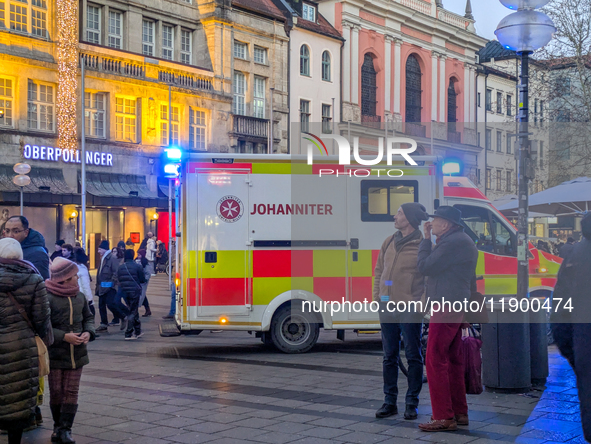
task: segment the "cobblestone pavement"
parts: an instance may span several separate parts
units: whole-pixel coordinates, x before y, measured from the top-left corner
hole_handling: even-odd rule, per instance
[[[404,421],[401,415],[378,421],[373,414],[382,405],[381,346],[378,334],[358,336],[347,331],[347,342],[337,341],[335,332],[322,332],[319,345],[310,353],[302,355],[286,355],[264,346],[259,340],[244,332],[204,332],[198,336],[162,338],[158,335],[157,323],[169,308],[165,276],[159,276],[150,282],[149,298],[154,316],[142,319],[145,335],[137,341],[125,341],[116,326],[89,345],[91,363],[83,371],[79,410],[73,430],[78,444],[98,444],[209,443],[222,444],[245,443],[303,443],[307,444],[352,443],[386,443],[407,444],[417,440],[435,443],[482,444],[513,442],[526,444],[583,443],[574,374],[555,349],[551,349],[549,382],[545,391],[523,395],[486,393],[469,397],[470,425],[456,432],[426,434],[417,429],[417,423],[428,420],[431,411],[427,385],[422,388],[418,421]],[[42,411],[46,422],[43,426],[25,434],[24,443],[49,443],[51,424],[48,393]],[[400,381],[401,394],[406,392],[406,381]],[[0,437],[0,443],[6,443],[6,435]]]

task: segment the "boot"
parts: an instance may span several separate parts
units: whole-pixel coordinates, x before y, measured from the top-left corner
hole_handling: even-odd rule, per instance
[[[61,409],[60,416],[60,420],[59,439],[62,444],[75,444],[75,440],[71,437],[71,431],[78,405],[74,404],[63,404]]]
[[[54,423],[53,424],[53,432],[51,436],[51,442],[57,443],[60,442],[59,434],[60,428],[61,406],[60,404],[50,404],[50,407]]]

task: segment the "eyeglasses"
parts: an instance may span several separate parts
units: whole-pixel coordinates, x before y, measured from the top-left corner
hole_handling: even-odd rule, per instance
[[[4,230],[5,234],[10,234],[10,233],[14,234],[18,234],[23,232],[26,230],[6,229]]]

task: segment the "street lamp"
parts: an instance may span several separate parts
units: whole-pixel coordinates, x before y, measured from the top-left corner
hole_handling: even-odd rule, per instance
[[[506,48],[515,51],[521,58],[520,90],[518,119],[519,125],[519,149],[518,190],[519,202],[518,225],[518,243],[517,298],[522,299],[528,297],[529,289],[528,229],[528,181],[534,178],[535,172],[534,166],[531,161],[528,124],[529,114],[528,94],[529,80],[529,55],[549,43],[556,29],[552,21],[546,14],[534,10],[547,4],[551,0],[500,0],[503,5],[510,9],[517,11],[502,19],[495,32],[500,43]]]
[[[20,215],[23,216],[23,188],[29,185],[31,181],[30,177],[27,174],[32,170],[29,164],[23,163],[16,163],[13,168],[14,172],[18,174],[13,179],[13,183],[20,188]]]

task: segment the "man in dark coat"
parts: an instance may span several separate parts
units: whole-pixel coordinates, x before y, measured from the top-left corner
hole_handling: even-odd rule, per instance
[[[565,259],[570,255],[573,250],[575,245],[575,241],[574,238],[570,237],[567,240],[566,244],[562,245],[559,252],[559,257],[563,259]]]
[[[97,279],[95,292],[99,299],[100,326],[95,330],[98,332],[108,330],[107,306],[114,315],[115,319],[123,320],[128,316],[128,312],[122,304],[117,302],[117,271],[121,262],[114,253],[110,250],[108,240],[103,240],[98,247],[98,251],[102,258],[97,273]]]
[[[556,343],[562,355],[566,357],[573,369],[577,378],[577,384],[583,430],[586,441],[591,442],[591,353],[591,297],[591,213],[587,213],[581,223],[583,239],[573,246],[572,250],[563,262],[559,271],[553,297],[556,311],[551,316],[553,335]],[[556,305],[561,298],[560,305]]]
[[[45,240],[41,233],[33,229],[29,228],[29,221],[23,216],[12,216],[6,223],[4,231],[6,237],[10,237],[20,242],[23,253],[24,260],[31,262],[37,269],[45,281],[49,277],[49,258],[47,250],[45,246]]]
[[[130,313],[127,319],[127,328],[125,334],[125,340],[139,339],[142,335],[141,328],[141,323],[139,317],[139,302],[142,290],[141,284],[146,282],[144,270],[141,265],[137,264],[134,260],[134,251],[130,249],[126,249],[124,253],[124,263],[118,267],[117,276],[121,290],[124,292],[129,308]]]
[[[430,303],[451,303],[469,300],[478,257],[478,251],[473,241],[463,230],[460,210],[449,206],[440,206],[433,216],[434,220],[424,224],[424,239],[420,244],[418,256],[418,270],[427,277],[426,296]],[[431,422],[418,425],[422,431],[456,431],[458,425],[468,425],[468,411],[464,375],[464,366],[462,350],[461,327],[464,315],[463,310],[455,311],[449,307],[441,306],[442,310],[433,313],[430,319],[429,336],[426,355],[426,368],[433,413]],[[432,247],[431,236],[432,232],[437,238],[436,246]]]

